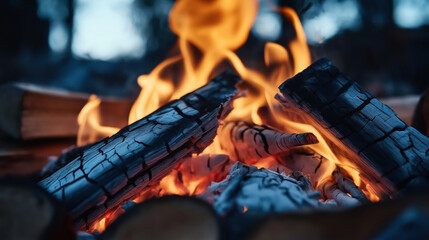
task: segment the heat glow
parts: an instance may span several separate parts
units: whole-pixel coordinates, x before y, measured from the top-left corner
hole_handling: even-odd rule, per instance
[[[260,67],[254,68],[247,67],[235,52],[239,48],[246,42],[258,12],[259,0],[219,0],[215,1],[199,0],[178,0],[170,11],[169,21],[171,29],[178,37],[177,43],[178,51],[162,62],[149,74],[140,76],[137,81],[142,89],[129,115],[129,123],[133,123],[157,109],[171,100],[176,99],[204,85],[215,75],[226,69],[226,66],[232,67],[242,78],[246,84],[247,95],[234,101],[234,109],[226,120],[243,120],[261,124],[270,125],[274,128],[287,132],[300,133],[313,132],[321,142],[310,147],[331,161],[330,167],[317,182],[318,188],[331,178],[331,174],[336,165],[343,167],[371,200],[378,200],[377,194],[369,187],[362,183],[359,173],[351,162],[346,159],[337,157],[334,150],[329,147],[323,135],[311,125],[295,121],[282,111],[279,103],[274,97],[278,90],[279,85],[311,64],[311,57],[304,32],[297,13],[292,8],[272,6],[273,10],[280,14],[291,23],[295,31],[295,37],[284,46],[271,42],[265,43],[264,58]],[[83,144],[95,141],[97,136],[110,136],[120,129],[101,126],[98,111],[99,100],[92,98],[84,108],[79,117],[80,130],[78,143]],[[163,194],[170,194],[191,195],[201,193],[201,183],[206,187],[208,177],[201,174],[193,176],[182,176],[185,188],[176,186],[175,182],[177,171],[173,171],[161,181],[160,186]],[[223,154],[217,137],[212,144],[203,152],[206,154]],[[269,159],[256,163],[257,167],[269,167],[271,163]],[[104,218],[95,228],[103,231],[106,220]],[[269,108],[268,112],[261,113],[261,108]],[[271,119],[270,124],[266,123],[266,119]],[[135,201],[141,201],[145,198],[140,198]]]

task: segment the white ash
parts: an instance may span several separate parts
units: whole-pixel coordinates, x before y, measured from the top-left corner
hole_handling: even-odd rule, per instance
[[[253,166],[247,166],[238,162],[230,168],[230,173],[226,179],[218,183],[213,183],[201,196],[213,204],[214,209],[221,215],[226,215],[245,212],[257,214],[262,213],[274,213],[309,210],[323,206],[325,205],[314,198],[320,198],[320,193],[311,190],[308,186],[308,180],[304,181],[299,181],[289,176],[278,174],[274,172],[263,168],[259,169]],[[301,179],[305,178],[300,174]]]

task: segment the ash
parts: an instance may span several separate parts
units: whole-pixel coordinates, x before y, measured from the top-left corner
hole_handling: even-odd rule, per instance
[[[230,169],[230,173],[226,179],[218,183],[214,183],[200,196],[213,204],[214,209],[221,215],[233,215],[243,213],[262,214],[288,212],[312,210],[327,205],[317,200],[320,198],[320,192],[312,190],[311,186],[308,185],[308,181],[301,174],[299,178],[295,179],[296,174],[292,174],[288,176],[271,171],[263,168],[259,169],[254,166],[247,166],[237,161]]]

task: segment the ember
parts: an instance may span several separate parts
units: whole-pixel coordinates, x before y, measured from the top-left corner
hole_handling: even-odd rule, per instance
[[[79,131],[63,131],[59,128],[49,133],[42,131],[33,136],[28,126],[40,120],[38,114],[45,116],[45,108],[33,111],[30,99],[44,99],[44,94],[32,94],[31,89],[13,86],[5,89],[19,89],[20,94],[15,102],[25,102],[17,123],[4,122],[15,127],[8,130],[11,134],[27,138],[69,136],[77,132],[77,146],[66,150],[42,170],[33,194],[24,186],[19,185],[20,192],[31,199],[40,195],[49,212],[30,211],[33,215],[56,220],[55,212],[64,213],[58,199],[71,215],[59,220],[61,228],[69,230],[70,222],[87,237],[98,233],[102,239],[139,239],[143,236],[150,238],[170,238],[197,239],[203,236],[209,239],[240,238],[254,232],[251,237],[268,236],[278,227],[277,223],[291,219],[273,220],[275,213],[289,216],[328,212],[332,209],[355,210],[359,208],[371,213],[374,202],[386,202],[408,193],[429,192],[429,139],[397,117],[393,110],[351,80],[326,58],[312,62],[310,52],[298,14],[291,7],[280,7],[270,2],[269,7],[280,15],[292,26],[293,38],[283,46],[273,42],[264,43],[262,59],[245,59],[236,51],[247,42],[251,28],[258,14],[259,0],[221,0],[213,1],[177,0],[169,13],[169,24],[172,31],[179,38],[168,56],[148,74],[139,76],[137,81],[142,90],[131,108],[129,102],[122,102],[119,106],[95,95],[76,96],[47,94],[50,100],[74,101],[80,112],[77,118]],[[427,216],[396,201],[405,213],[395,212],[399,217],[392,225],[400,227],[410,214],[416,219],[428,220]],[[128,116],[127,126],[117,118],[109,122],[102,119],[118,113],[103,114],[102,107],[105,102],[121,109]],[[40,236],[58,234],[44,221],[33,230]],[[0,180],[0,187],[8,190],[1,199],[3,206],[13,194],[13,187]],[[373,221],[379,223],[395,216],[389,211]],[[378,229],[377,236],[395,236],[391,232]],[[376,231],[372,229],[361,236],[374,236]],[[421,204],[417,199],[418,207],[429,208],[427,204]],[[61,119],[61,113],[51,115]],[[11,204],[21,204],[21,198]],[[356,214],[361,222],[364,218]],[[220,223],[224,219],[227,227]]]

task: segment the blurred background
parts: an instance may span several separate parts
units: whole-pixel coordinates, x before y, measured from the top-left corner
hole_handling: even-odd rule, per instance
[[[0,27],[1,31],[0,46],[0,83],[15,81],[35,83],[78,91],[103,95],[127,97],[135,97],[139,91],[136,80],[139,75],[148,73],[167,56],[176,39],[175,35],[168,28],[168,14],[175,1],[170,0],[3,0],[0,3]],[[272,3],[294,7],[300,17],[311,49],[313,59],[328,57],[349,76],[360,83],[369,91],[378,97],[397,96],[422,93],[429,85],[429,0],[277,0]],[[240,57],[248,59],[261,55],[265,41],[271,41],[283,44],[293,37],[295,33],[288,22],[271,10],[266,1],[262,0],[259,14],[246,44],[237,51]]]

